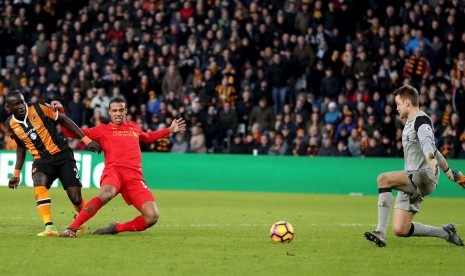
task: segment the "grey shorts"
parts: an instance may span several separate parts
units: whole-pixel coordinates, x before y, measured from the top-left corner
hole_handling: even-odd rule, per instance
[[[429,195],[431,193],[436,189],[438,181],[438,176],[435,176],[431,170],[419,170],[417,171],[407,171],[409,182],[406,187],[405,191],[399,191],[395,203],[394,208],[410,212],[415,213],[419,212],[421,202],[423,201],[425,196]]]

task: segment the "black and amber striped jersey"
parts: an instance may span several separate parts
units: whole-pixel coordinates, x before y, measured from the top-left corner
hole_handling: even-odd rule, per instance
[[[37,103],[27,106],[27,112],[23,121],[19,120],[12,115],[5,121],[5,127],[11,137],[23,146],[28,149],[33,156],[34,159],[46,158],[59,152],[69,148],[67,141],[63,136],[58,135],[55,122],[58,118],[58,112],[47,106]]]

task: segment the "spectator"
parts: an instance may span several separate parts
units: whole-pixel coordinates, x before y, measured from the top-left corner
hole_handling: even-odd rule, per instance
[[[207,151],[206,143],[205,139],[205,135],[203,134],[203,130],[201,126],[199,125],[195,125],[197,126],[193,126],[191,131],[192,133],[192,137],[191,135],[189,146],[190,152],[195,153],[206,153]]]
[[[163,79],[162,84],[162,91],[163,95],[167,95],[170,91],[174,92],[178,98],[183,98],[184,96],[182,93],[182,88],[183,82],[181,76],[177,70],[175,65],[171,63],[168,67],[168,70]]]
[[[328,110],[325,114],[324,119],[325,117],[324,122],[325,124],[329,124],[336,125],[339,121],[340,120],[342,115],[340,111],[337,108],[337,106],[335,102],[330,102],[328,105]]]
[[[238,124],[238,119],[235,110],[232,110],[230,104],[227,102],[225,102],[223,107],[218,116],[218,120],[221,127],[220,128],[220,132],[221,138],[232,136],[236,133],[237,128]]]
[[[271,146],[268,151],[268,155],[288,155],[289,153],[289,146],[285,140],[283,138],[282,134],[278,133],[275,138],[275,140],[273,144]]]
[[[260,136],[260,141],[258,146],[257,153],[260,155],[267,155],[270,148],[269,139],[267,135],[264,134]]]
[[[332,141],[330,137],[327,137],[323,139],[323,143],[321,147],[318,150],[317,155],[320,156],[334,156],[336,152],[336,149],[332,143]]]
[[[249,119],[249,117],[254,105],[252,101],[251,94],[249,87],[245,87],[242,93],[242,96],[240,100],[239,100],[237,104],[236,111],[238,119],[238,124],[243,124],[245,129],[248,129]]]
[[[223,77],[220,84],[215,88],[216,95],[218,99],[219,108],[220,107],[224,107],[226,103],[227,104],[229,105],[236,106],[235,105],[237,98],[237,94],[236,90],[234,86],[229,84],[228,79],[227,77]]]
[[[320,94],[322,97],[326,97],[332,100],[335,100],[340,90],[339,80],[338,77],[333,74],[333,68],[329,67],[325,69],[325,76],[323,77],[321,81]]]
[[[97,94],[92,98],[89,108],[94,110],[93,118],[101,118],[106,120],[110,119],[109,118],[108,112],[107,112],[110,100],[109,98],[106,94],[106,92],[104,88],[100,88],[98,89],[97,90]]]
[[[72,101],[68,103],[66,110],[67,116],[79,126],[85,125],[86,123],[86,114],[85,109],[86,109],[81,99],[81,94],[78,92],[74,92]]]
[[[337,142],[337,146],[335,151],[334,156],[343,157],[350,157],[351,155],[348,149],[344,140],[340,140]]]
[[[364,81],[369,87],[371,83],[371,78],[374,72],[374,70],[372,66],[372,63],[367,59],[367,55],[365,51],[362,51],[359,55],[359,59],[355,61],[353,70],[355,78],[360,82],[360,81]]]
[[[404,78],[408,78],[411,81],[412,85],[418,89],[420,88],[421,84],[429,80],[431,72],[430,71],[430,66],[428,60],[422,56],[423,50],[419,47],[415,49],[415,50],[413,55],[409,58],[407,63],[404,69]]]
[[[251,126],[256,123],[258,123],[262,130],[270,130],[274,124],[274,113],[271,107],[267,105],[267,101],[266,97],[262,97],[259,101],[259,102],[258,106],[253,107],[253,108],[250,115],[249,126]]]
[[[185,134],[183,133],[178,132],[175,136],[174,142],[170,143],[172,144],[170,151],[170,152],[175,153],[184,153],[188,152],[188,146],[189,146],[186,140],[185,139]]]
[[[243,137],[239,134],[237,134],[233,136],[232,142],[230,146],[229,153],[234,154],[246,154],[247,152],[247,147],[245,143],[243,141]]]
[[[374,138],[369,138],[368,141],[368,145],[366,149],[365,150],[365,154],[364,152],[365,157],[385,157],[386,155],[386,153],[383,147],[380,142],[379,142]]]
[[[273,58],[268,70],[267,75],[268,82],[270,83],[273,100],[275,107],[275,112],[280,113],[285,102],[287,94],[287,79],[288,75],[286,71],[287,70],[286,65],[282,62],[281,57],[278,53],[273,55]]]
[[[349,135],[355,127],[355,125],[353,122],[352,116],[350,115],[345,115],[344,118],[343,122],[342,122],[337,126],[334,137],[334,141],[337,142],[341,140],[342,140],[346,141]]]
[[[359,133],[356,128],[353,128],[350,133],[350,135],[348,138],[348,144],[347,142],[348,149],[352,157],[357,157],[361,156],[361,147]]]
[[[158,114],[160,111],[160,102],[156,96],[156,95],[155,91],[151,90],[148,94],[149,94],[149,99],[147,103],[147,110],[152,114]]]

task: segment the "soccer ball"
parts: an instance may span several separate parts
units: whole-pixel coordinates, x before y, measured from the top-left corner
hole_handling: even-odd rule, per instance
[[[289,223],[285,221],[279,221],[272,225],[271,229],[270,230],[270,236],[272,241],[276,243],[288,243],[292,241],[294,236],[294,231],[293,226]]]

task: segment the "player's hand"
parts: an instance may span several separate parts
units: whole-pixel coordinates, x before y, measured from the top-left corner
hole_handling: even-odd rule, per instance
[[[185,131],[186,129],[186,124],[184,120],[185,119],[180,118],[178,119],[174,119],[171,124],[169,128],[171,133],[175,133],[181,131]]]
[[[11,177],[9,181],[8,186],[11,189],[17,189],[17,188],[20,183],[20,177]]]
[[[465,189],[465,176],[460,171],[456,170],[452,170],[454,180],[450,179],[455,182],[463,188]]]
[[[432,170],[435,175],[438,175],[438,166],[439,168],[437,160],[434,158],[426,158],[427,163],[428,165]]]
[[[63,107],[63,105],[58,101],[55,100],[51,101],[50,105],[51,107],[54,111],[58,111],[62,109]]]
[[[87,143],[87,148],[93,152],[97,152],[99,154],[101,153],[102,149],[101,145],[97,142],[95,141],[91,141],[88,145]]]

